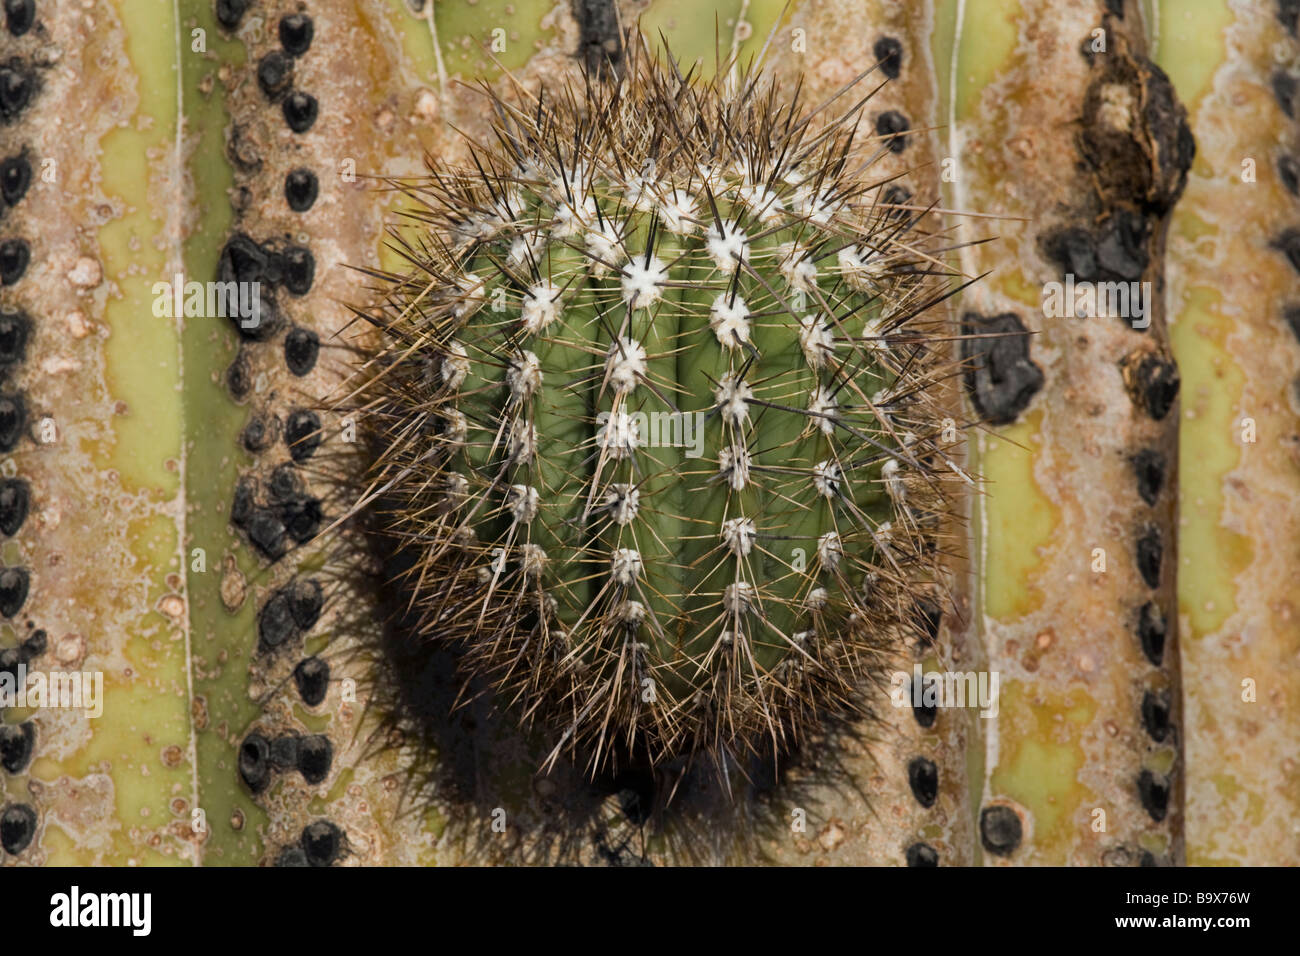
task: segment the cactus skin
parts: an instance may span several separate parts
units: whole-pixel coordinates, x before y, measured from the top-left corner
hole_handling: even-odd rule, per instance
[[[392,623],[406,644],[458,647],[467,676],[485,680],[528,723],[546,728],[552,761],[567,752],[593,772],[625,764],[780,758],[827,717],[856,718],[867,708],[861,686],[916,627],[917,584],[930,579],[950,468],[940,446],[942,414],[931,396],[948,370],[933,307],[951,276],[913,215],[888,205],[852,156],[855,96],[814,124],[751,75],[733,83],[685,81],[635,48],[621,79],[517,110],[496,98],[495,141],[468,170],[435,168],[427,181],[406,184],[419,234],[403,240],[407,271],[383,274],[388,289],[368,315],[386,341],[353,381],[368,462],[370,521],[408,612]],[[682,425],[704,429],[701,457],[678,444],[646,446],[632,416],[682,413]]]

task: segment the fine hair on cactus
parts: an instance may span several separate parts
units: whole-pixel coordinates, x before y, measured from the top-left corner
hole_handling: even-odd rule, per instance
[[[960,437],[942,397],[957,369],[945,301],[963,282],[947,258],[955,246],[894,181],[872,171],[891,143],[858,126],[880,72],[874,67],[834,97],[812,106],[756,69],[726,65],[708,80],[633,42],[617,76],[588,74],[580,85],[508,98],[485,87],[493,137],[473,144],[463,169],[430,162],[428,177],[398,182],[408,201],[405,226],[392,230],[402,268],[372,272],[376,300],[357,310],[372,339],[339,407],[357,421],[363,490],[357,500],[393,611],[384,639],[407,666],[422,653],[454,651],[467,696],[484,692],[544,739],[547,766],[564,757],[587,774],[706,765],[722,777],[760,761],[778,764],[826,726],[869,718],[877,685],[907,640],[924,639],[922,608],[935,600],[953,485],[968,480],[947,453]]]

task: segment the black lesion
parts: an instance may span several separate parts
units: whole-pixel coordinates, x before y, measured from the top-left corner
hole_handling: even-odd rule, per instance
[[[967,392],[979,416],[989,424],[1002,425],[1014,423],[1045,383],[1041,368],[1029,357],[1029,335],[1020,319],[1013,313],[1004,313],[986,318],[969,311],[962,319],[962,356],[965,364],[964,377]]]
[[[575,55],[592,75],[606,76],[611,69],[616,73],[621,72],[624,52],[624,42],[619,26],[617,9],[613,0],[572,0],[572,12],[581,32],[578,49]]]

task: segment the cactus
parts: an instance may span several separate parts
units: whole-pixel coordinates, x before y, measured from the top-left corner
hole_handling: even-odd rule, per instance
[[[461,646],[464,668],[548,732],[551,762],[565,752],[595,771],[703,759],[722,764],[779,759],[824,720],[863,716],[862,682],[880,673],[900,639],[916,631],[918,598],[932,579],[949,484],[958,475],[944,453],[958,435],[932,394],[946,375],[945,324],[934,308],[954,285],[939,237],[871,175],[870,150],[889,151],[893,136],[854,152],[863,99],[850,90],[815,119],[754,73],[703,81],[681,76],[634,46],[619,81],[515,107],[494,96],[495,137],[467,169],[434,168],[427,180],[404,183],[418,230],[402,243],[405,269],[383,275],[384,295],[367,315],[384,340],[355,382],[374,532],[402,596],[398,641]]]

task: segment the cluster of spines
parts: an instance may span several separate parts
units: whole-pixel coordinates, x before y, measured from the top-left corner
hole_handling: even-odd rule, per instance
[[[476,149],[469,170],[434,169],[426,181],[400,184],[415,201],[414,235],[398,234],[407,272],[377,273],[383,301],[364,315],[381,329],[386,343],[359,374],[374,528],[390,546],[417,556],[396,584],[407,597],[410,640],[459,643],[468,669],[553,732],[556,755],[569,749],[597,768],[629,750],[656,763],[701,752],[727,759],[782,754],[827,716],[857,716],[867,700],[861,689],[912,626],[919,587],[931,578],[949,464],[942,447],[937,387],[947,374],[946,325],[934,306],[951,291],[939,236],[927,231],[890,182],[869,179],[873,145],[853,142],[862,100],[806,114],[756,74],[701,83],[639,56],[619,82],[518,109],[494,96],[496,142]]]

